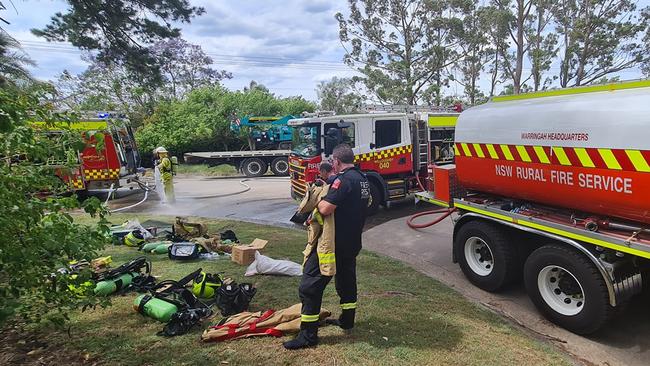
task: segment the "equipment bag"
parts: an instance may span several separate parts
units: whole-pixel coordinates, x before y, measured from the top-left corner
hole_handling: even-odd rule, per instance
[[[220,232],[220,237],[221,241],[230,240],[230,241],[235,243],[239,243],[239,241],[237,238],[235,233],[231,230],[227,230],[221,233]]]
[[[170,259],[175,260],[186,260],[197,259],[200,254],[200,246],[194,243],[188,242],[183,242],[179,243],[173,243],[168,249],[168,255]]]
[[[251,283],[244,283],[239,285],[234,282],[231,283],[222,285],[217,291],[217,296],[216,303],[223,316],[228,316],[240,313],[243,311],[248,310],[249,305],[257,290]]]
[[[211,299],[215,297],[217,292],[218,288],[222,286],[223,280],[219,274],[212,274],[201,272],[194,278],[192,290],[193,294],[199,298],[204,299]]]

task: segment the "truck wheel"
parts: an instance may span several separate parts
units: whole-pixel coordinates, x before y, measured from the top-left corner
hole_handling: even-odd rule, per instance
[[[577,334],[589,334],[594,332],[604,325],[613,313],[613,309],[610,305],[608,292],[605,282],[596,266],[586,257],[572,249],[554,244],[539,247],[527,259],[524,268],[524,281],[526,289],[530,298],[539,311],[551,321]]]
[[[277,176],[286,176],[288,175],[289,167],[287,158],[281,157],[277,158],[275,158],[272,162],[270,167],[272,172]]]
[[[242,172],[248,177],[258,177],[264,175],[268,169],[268,165],[262,160],[258,158],[251,158],[245,160],[242,164]]]
[[[492,292],[497,291],[518,278],[518,260],[515,248],[511,247],[509,234],[502,228],[482,221],[470,221],[460,227],[454,238],[454,250],[460,266],[463,272],[470,282],[481,289]]]
[[[367,216],[373,216],[378,212],[381,201],[381,196],[382,198],[381,192],[377,184],[371,181],[369,182],[370,196],[368,203]]]

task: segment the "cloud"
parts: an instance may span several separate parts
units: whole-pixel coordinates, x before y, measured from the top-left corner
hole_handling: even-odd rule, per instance
[[[309,13],[319,13],[326,12],[332,9],[332,5],[330,1],[310,1],[308,4],[304,5],[304,10]]]
[[[275,1],[253,0],[233,2],[220,2],[212,0],[192,0],[192,5],[205,7],[206,13],[187,24],[176,24],[181,28],[183,38],[202,47],[204,51],[214,59],[214,67],[231,71],[235,77],[225,82],[226,87],[237,89],[247,86],[251,79],[264,84],[278,95],[301,95],[315,100],[315,82],[326,78],[322,75],[347,76],[348,72],[342,62],[343,53],[338,36],[338,25],[333,15],[336,11],[346,11],[348,6],[347,0],[284,0],[280,3]],[[49,23],[49,18],[57,11],[64,11],[68,4],[62,0],[23,0],[15,3],[19,8],[19,15],[13,19],[9,32],[29,41],[42,41],[29,33],[29,28],[41,28]],[[27,50],[38,63],[38,68],[33,70],[36,76],[47,79],[52,78],[63,70],[83,71],[85,64],[74,50],[48,49],[33,47]]]

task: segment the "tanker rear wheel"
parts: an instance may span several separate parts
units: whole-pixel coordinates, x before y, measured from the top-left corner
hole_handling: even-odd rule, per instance
[[[519,261],[516,250],[512,246],[510,237],[504,228],[490,223],[479,221],[471,221],[461,225],[454,238],[454,247],[455,255],[464,274],[472,284],[484,290],[492,292],[498,291],[518,278]]]
[[[530,298],[539,311],[549,320],[577,334],[590,334],[596,331],[609,320],[613,313],[614,308],[609,305],[609,295],[605,282],[596,266],[585,256],[571,249],[560,245],[553,244],[543,246],[535,250],[527,259],[524,268],[524,281],[526,289]]]

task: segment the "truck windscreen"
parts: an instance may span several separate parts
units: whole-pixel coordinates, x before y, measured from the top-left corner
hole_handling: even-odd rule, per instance
[[[293,148],[292,153],[301,157],[312,157],[320,155],[320,124],[314,124],[312,125],[305,125],[293,128],[293,135],[292,144]]]

